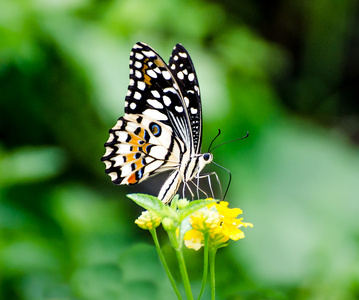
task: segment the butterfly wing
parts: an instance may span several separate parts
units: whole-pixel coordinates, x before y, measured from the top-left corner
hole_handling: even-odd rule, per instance
[[[186,49],[181,44],[177,44],[174,48],[168,64],[169,68],[176,80],[181,91],[189,117],[195,153],[200,154],[202,137],[202,113],[200,91],[197,77],[193,63]]]
[[[134,184],[142,181],[160,172],[178,168],[184,153],[193,148],[193,140],[190,120],[184,100],[176,80],[160,56],[150,47],[143,43],[136,43],[132,50],[130,58],[130,82],[125,102],[125,116],[120,118],[117,123],[110,131],[110,137],[105,145],[106,152],[102,159],[106,166],[106,173],[110,175],[112,180],[116,184]],[[177,181],[181,181],[178,176]]]
[[[106,172],[115,184],[133,184],[141,182],[158,173],[176,168],[179,164],[181,155],[180,152],[180,146],[176,140],[172,138],[172,132],[169,127],[155,120],[145,116],[132,114],[120,118],[117,123],[110,131],[110,136],[105,145],[106,152],[102,159],[106,165]]]
[[[130,58],[130,82],[125,103],[125,114],[142,114],[159,121],[163,124],[168,126],[174,131],[174,136],[183,142],[186,148],[182,149],[183,153],[188,149],[193,149],[193,139],[189,117],[181,90],[175,78],[162,58],[150,47],[143,43],[137,43],[132,50]]]

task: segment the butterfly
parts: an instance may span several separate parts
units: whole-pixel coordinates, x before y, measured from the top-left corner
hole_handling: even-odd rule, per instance
[[[125,115],[119,118],[115,126],[109,130],[110,137],[105,144],[106,151],[102,159],[106,166],[106,173],[110,176],[113,183],[119,185],[130,185],[139,183],[161,172],[172,171],[160,190],[158,198],[165,203],[169,203],[177,192],[181,183],[186,184],[199,176],[202,169],[208,164],[212,162],[213,157],[211,153],[201,153],[202,131],[202,112],[200,92],[197,76],[191,59],[187,51],[181,44],[176,44],[167,65],[156,51],[146,44],[139,42],[134,45],[130,55],[130,81],[125,101]]]

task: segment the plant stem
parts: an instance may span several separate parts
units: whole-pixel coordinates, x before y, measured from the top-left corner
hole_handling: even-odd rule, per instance
[[[209,252],[210,268],[210,274],[211,292],[211,300],[215,300],[215,258],[217,249],[215,248],[211,248]]]
[[[203,273],[202,284],[200,292],[198,296],[197,300],[200,300],[204,291],[208,274],[208,254],[209,250],[208,241],[208,233],[204,235],[204,254],[203,269]]]
[[[178,248],[180,249],[176,249],[175,248],[180,270],[182,277],[183,282],[186,294],[188,300],[193,300],[193,297],[189,280],[187,272],[183,255],[182,248]]]
[[[156,249],[162,264],[170,281],[174,291],[176,295],[179,300],[183,300],[181,296],[174,280],[167,264],[165,258],[161,249],[159,243],[157,236],[156,229],[152,229],[150,230],[149,230],[153,238],[155,245]]]

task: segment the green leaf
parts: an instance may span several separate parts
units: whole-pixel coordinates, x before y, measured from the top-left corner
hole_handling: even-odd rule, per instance
[[[196,200],[191,202],[186,206],[186,207],[180,210],[179,210],[178,214],[179,218],[179,222],[181,222],[188,216],[198,210],[210,204],[211,203],[216,202],[216,200]]]
[[[128,194],[127,196],[137,204],[147,210],[150,210],[158,214],[158,215],[162,215],[165,208],[165,206],[157,197],[145,194],[142,194],[139,193],[135,194]]]
[[[177,193],[172,199],[170,205],[171,208],[175,210],[177,209],[177,201],[179,200],[179,196]]]

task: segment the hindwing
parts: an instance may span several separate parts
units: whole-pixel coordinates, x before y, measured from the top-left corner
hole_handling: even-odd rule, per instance
[[[135,184],[141,182],[155,174],[176,168],[180,163],[181,154],[179,141],[173,137],[171,128],[153,119],[143,115],[128,115],[119,119],[117,123],[110,131],[110,136],[108,140],[105,144],[106,152],[102,159],[106,165],[106,172],[115,184]]]

